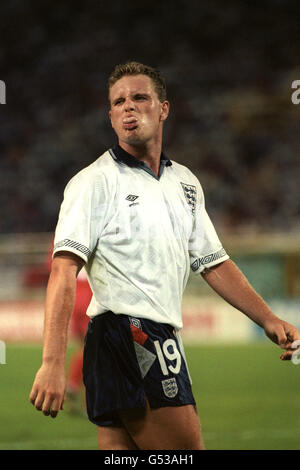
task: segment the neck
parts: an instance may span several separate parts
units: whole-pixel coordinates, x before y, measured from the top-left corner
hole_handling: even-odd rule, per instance
[[[131,155],[140,160],[146,163],[153,171],[158,176],[159,171],[162,148],[161,144],[157,145],[148,146],[147,144],[141,145],[135,145],[129,144],[125,142],[119,141],[120,147]]]

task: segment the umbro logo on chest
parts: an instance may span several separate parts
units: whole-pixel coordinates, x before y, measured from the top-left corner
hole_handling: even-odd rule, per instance
[[[137,205],[140,203],[138,202],[133,202],[140,196],[129,194],[125,199],[130,202],[132,203],[128,205],[130,206],[128,207],[134,206],[132,205]]]
[[[135,201],[139,196],[134,195],[130,194],[126,197],[126,201],[127,200],[131,202]]]

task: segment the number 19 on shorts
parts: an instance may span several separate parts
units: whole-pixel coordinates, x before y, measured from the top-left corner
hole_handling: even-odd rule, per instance
[[[156,349],[157,355],[161,368],[162,372],[165,376],[169,375],[169,371],[175,374],[179,373],[181,367],[181,363],[182,359],[177,347],[175,339],[168,339],[163,342],[162,349],[158,340],[154,341],[154,345]],[[167,365],[165,358],[170,361],[176,361],[174,366],[171,364]]]

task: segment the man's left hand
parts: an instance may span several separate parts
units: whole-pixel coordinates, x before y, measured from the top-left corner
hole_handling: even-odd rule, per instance
[[[286,351],[280,356],[280,360],[290,360],[297,349],[294,347],[293,342],[299,340],[299,348],[300,346],[300,333],[296,327],[282,320],[278,319],[272,320],[265,323],[264,328],[265,334],[275,343],[279,345],[279,346]]]

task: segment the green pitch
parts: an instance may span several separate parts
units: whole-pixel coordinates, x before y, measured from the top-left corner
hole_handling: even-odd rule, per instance
[[[193,388],[202,425],[206,449],[300,449],[300,430],[299,426],[300,406],[300,365],[279,361],[280,349],[268,341],[251,345],[226,346],[216,345],[186,346],[186,353],[193,382]],[[6,364],[0,366],[0,449],[97,449],[96,427],[84,417],[70,415],[65,409],[56,419],[52,419],[35,410],[28,400],[33,378],[40,363],[41,353],[41,346],[8,345],[6,351]]]

